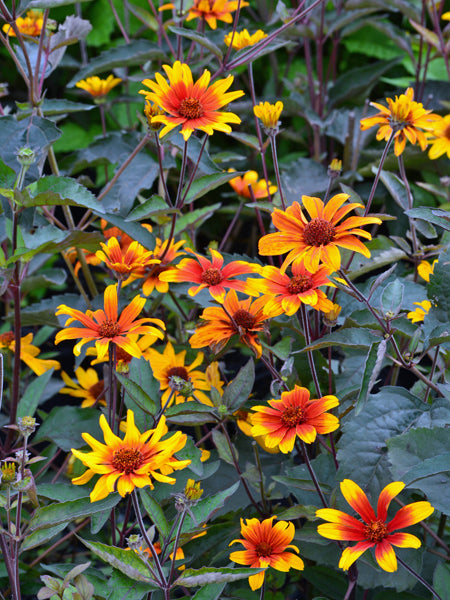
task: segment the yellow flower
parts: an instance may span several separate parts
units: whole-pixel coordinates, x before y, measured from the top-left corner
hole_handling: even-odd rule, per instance
[[[421,261],[417,268],[418,273],[421,278],[428,282],[430,281],[430,277],[434,272],[434,268],[437,263],[438,263],[438,259],[435,259],[432,264],[425,260]]]
[[[342,308],[339,304],[335,303],[334,302],[333,307],[329,312],[324,311],[323,316],[323,320],[325,324],[329,327],[333,327],[336,325],[337,319],[342,309]]]
[[[55,360],[43,359],[37,358],[40,352],[39,348],[31,344],[34,335],[30,333],[21,338],[20,358],[35,374],[39,376],[52,368],[56,370],[60,369],[60,363]],[[15,355],[15,348],[14,333],[10,331],[0,334],[0,350],[3,349],[9,350]]]
[[[192,479],[188,479],[185,488],[184,493],[188,500],[193,501],[199,500],[203,493],[203,489],[200,488],[200,482],[196,482]]]
[[[407,314],[407,318],[411,320],[413,324],[415,323],[423,321],[425,316],[429,311],[432,305],[432,304],[429,300],[425,300],[421,302],[414,302],[413,305],[420,307],[412,311]]]
[[[283,109],[283,104],[281,101],[277,101],[275,104],[271,104],[268,102],[261,103],[253,108],[255,116],[261,120],[266,130],[271,131],[269,130],[277,131],[280,124],[279,118]]]
[[[232,48],[236,50],[240,50],[249,46],[255,45],[256,44],[263,39],[267,37],[266,33],[260,29],[255,32],[254,34],[250,35],[247,29],[244,29],[240,32],[235,32],[233,37],[233,33],[231,32],[226,35],[224,39],[225,44],[229,47],[232,43]]]
[[[39,10],[28,10],[25,17],[18,17],[16,20],[16,25],[21,34],[35,37],[40,36],[43,24],[43,13]],[[1,28],[8,36],[17,37],[11,25],[6,24]]]
[[[67,387],[63,387],[59,393],[66,394],[83,399],[81,406],[82,408],[95,406],[96,404],[107,405],[104,396],[104,380],[100,380],[96,371],[90,367],[86,370],[79,366],[74,372],[79,383],[74,382],[65,371],[61,371],[61,376]]]
[[[235,192],[240,196],[246,199],[253,199],[249,188],[251,188],[255,199],[260,199],[268,197],[269,192],[271,196],[277,192],[277,186],[272,185],[270,181],[266,182],[265,179],[258,179],[258,172],[251,170],[245,173],[242,177],[238,176],[230,180],[229,183]],[[235,170],[233,169],[229,169],[229,173]]]
[[[84,90],[94,97],[103,97],[107,95],[115,86],[119,84],[122,80],[121,78],[117,78],[112,75],[108,75],[107,79],[101,79],[97,76],[90,77],[84,80],[82,80],[76,83],[75,86]]]
[[[450,11],[448,12],[446,12],[442,14],[441,19],[450,21]]]
[[[164,115],[164,112],[157,104],[151,103],[147,98],[146,103],[144,110],[144,113],[146,117],[148,126],[152,131],[157,131],[161,128],[162,124],[159,122],[152,122],[153,117]]]
[[[440,117],[432,123],[432,128],[428,136],[428,141],[431,145],[428,155],[430,159],[436,159],[445,154],[450,158],[450,114],[443,117]]]

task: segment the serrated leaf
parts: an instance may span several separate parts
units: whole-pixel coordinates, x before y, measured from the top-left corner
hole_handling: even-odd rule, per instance
[[[230,173],[226,172],[227,173],[222,173],[207,175],[200,177],[193,182],[186,196],[184,203],[189,204],[211,191],[238,176],[243,174],[243,172],[234,172]],[[183,196],[185,192],[183,189]]]
[[[253,388],[255,377],[254,359],[250,359],[245,366],[241,368],[236,376],[227,386],[224,391],[222,399],[223,404],[228,407],[229,411],[233,412],[246,402],[250,395]]]
[[[20,551],[23,552],[42,545],[50,540],[57,535],[67,526],[67,522],[63,522],[57,525],[43,529],[37,530],[27,535],[23,541],[20,547]]]
[[[179,585],[185,587],[193,587],[202,586],[213,583],[230,582],[246,578],[259,572],[265,569],[238,568],[234,569],[230,568],[214,568],[204,567],[200,569],[188,569],[184,570],[181,576],[175,581],[173,585]]]
[[[169,26],[169,30],[173,33],[194,41],[208,50],[212,54],[217,57],[220,62],[223,58],[223,53],[217,45],[212,42],[210,38],[203,34],[193,30],[187,29],[171,26]]]
[[[49,175],[41,178],[36,182],[28,186],[19,193],[17,199],[23,207],[42,206],[55,206],[68,205],[79,206],[96,210],[96,212],[103,212],[102,207],[93,194],[86,188],[75,180],[67,177]]]
[[[157,411],[157,407],[155,402],[150,397],[139,385],[124,375],[116,372],[116,376],[124,389],[126,394],[147,414],[151,415],[155,415]]]

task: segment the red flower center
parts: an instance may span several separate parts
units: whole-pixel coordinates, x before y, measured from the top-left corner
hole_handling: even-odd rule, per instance
[[[201,277],[202,282],[210,286],[214,286],[219,284],[223,279],[222,273],[219,269],[215,268],[209,268],[202,272]]]
[[[270,556],[272,552],[272,548],[271,545],[266,542],[263,541],[258,543],[255,547],[255,553],[259,556]]]
[[[105,320],[99,327],[99,337],[110,338],[114,337],[120,333],[120,326],[117,322],[109,320]]]
[[[10,346],[14,340],[14,333],[10,331],[4,333],[0,335],[0,343],[6,347],[10,347]]]
[[[233,316],[234,321],[238,327],[247,330],[251,330],[254,326],[256,322],[256,317],[249,312],[243,309],[239,309]]]
[[[144,461],[142,453],[138,450],[133,448],[122,448],[114,452],[111,464],[115,470],[122,472],[128,475],[133,472],[137,469],[142,465]]]
[[[287,289],[290,294],[298,294],[310,290],[313,286],[312,278],[307,275],[297,275],[299,276],[292,277],[288,285]]]
[[[310,221],[305,227],[303,233],[303,239],[307,245],[317,247],[328,244],[333,241],[335,234],[335,227],[327,220],[318,217]]]
[[[443,137],[450,141],[450,125],[448,125],[443,132]]]
[[[378,521],[373,521],[368,525],[365,526],[364,531],[367,540],[375,543],[379,543],[385,538],[388,531],[387,527],[383,521],[377,520]]]
[[[122,361],[122,362],[127,364],[131,362],[132,356],[127,352],[120,347],[118,345],[116,348],[116,358],[117,362]]]
[[[89,388],[88,391],[91,396],[97,400],[103,397],[104,395],[104,380],[100,380]]]
[[[202,117],[204,113],[203,107],[200,101],[195,98],[189,97],[183,99],[180,104],[178,110],[179,114],[184,117],[188,119],[197,119]]]
[[[169,378],[175,376],[176,376],[180,377],[186,381],[190,380],[189,379],[189,375],[188,372],[185,367],[181,366],[177,366],[179,367],[173,367],[168,370],[166,375],[168,379]]]
[[[303,423],[305,420],[303,410],[301,407],[290,407],[292,408],[285,409],[282,414],[281,419],[283,425],[290,428],[295,427],[299,424]]]

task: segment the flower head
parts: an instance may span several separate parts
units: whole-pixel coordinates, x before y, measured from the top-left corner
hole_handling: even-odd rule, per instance
[[[122,80],[121,78],[117,78],[112,75],[108,75],[107,79],[102,79],[97,76],[93,76],[88,78],[84,80],[81,80],[75,84],[75,86],[88,92],[92,97],[97,98],[106,96],[115,86],[119,84]]]
[[[254,406],[252,419],[253,425],[252,436],[265,436],[265,443],[269,448],[278,446],[282,453],[292,452],[297,437],[307,443],[314,443],[317,433],[324,434],[334,431],[339,427],[339,421],[337,417],[326,412],[340,404],[336,396],[328,395],[318,399],[311,399],[308,389],[295,385],[292,391],[282,392],[281,399],[268,401],[269,406]]]
[[[232,179],[228,182],[237,194],[242,197],[248,199],[252,199],[252,195],[249,188],[251,187],[254,199],[262,199],[274,194],[277,192],[277,186],[272,185],[270,181],[267,182],[263,179],[259,180],[257,172],[250,170],[245,173],[242,177],[238,176]],[[229,171],[233,171],[233,169],[229,169]]]
[[[333,327],[336,325],[338,317],[342,309],[342,308],[339,304],[335,303],[334,303],[332,307],[329,311],[324,311],[323,318],[324,324],[329,327]]]
[[[232,23],[232,18],[231,13],[235,12],[239,4],[238,0],[194,0],[194,5],[189,9],[189,13],[186,22],[197,18],[201,18],[213,29],[217,29],[217,20],[227,23]],[[249,5],[248,2],[241,1],[240,6],[242,8]]]
[[[428,141],[431,145],[428,155],[430,159],[436,159],[445,154],[450,158],[450,114],[443,117],[440,117],[432,123],[432,127],[428,135]]]
[[[215,130],[228,133],[232,131],[229,123],[239,124],[241,120],[238,116],[230,112],[218,111],[223,107],[243,95],[243,91],[225,92],[233,84],[234,77],[230,75],[225,79],[217,80],[209,87],[211,75],[206,68],[200,78],[194,83],[189,65],[176,61],[173,66],[162,65],[170,83],[159,73],[155,74],[156,83],[148,78],[141,82],[150,88],[151,92],[144,90],[139,91],[148,99],[156,104],[168,114],[152,116],[152,124],[161,123],[166,126],[160,131],[160,138],[181,124],[181,132],[186,142],[196,129],[203,131],[209,135],[213,134]]]
[[[142,355],[145,355],[145,351],[160,337],[151,333],[140,336],[137,334],[129,334],[128,336],[132,344],[136,344],[141,352]],[[116,347],[116,351],[115,355],[116,361],[115,368],[120,373],[129,373],[129,364],[133,357],[121,347]],[[93,361],[92,359],[91,366],[109,361],[109,357],[105,355],[101,358],[98,357],[97,350],[95,346],[86,349],[86,356],[94,356],[96,357]]]
[[[245,547],[245,551],[235,551],[230,554],[230,560],[242,565],[247,565],[253,568],[271,567],[279,571],[286,572],[293,568],[299,570],[304,570],[304,564],[301,558],[286,550],[293,549],[298,554],[299,550],[297,546],[290,544],[294,537],[295,529],[293,522],[279,521],[273,526],[273,521],[277,516],[273,516],[260,522],[257,518],[247,519],[245,524],[241,518],[241,534],[244,539],[235,539],[229,545],[240,543]],[[260,589],[264,581],[265,570],[249,577],[249,583],[252,590]]]
[[[277,133],[280,123],[279,118],[283,109],[283,104],[281,101],[277,101],[275,104],[271,104],[268,102],[260,102],[258,106],[254,106],[253,111],[256,117],[261,120],[265,129],[268,134],[272,133],[273,134]]]
[[[265,442],[265,436],[252,436],[253,418],[253,414],[246,410],[240,409],[233,414],[237,419],[236,423],[241,431],[247,436],[252,438],[267,452],[272,454],[279,453],[279,447],[269,448]]]
[[[160,109],[158,105],[147,100],[144,109],[144,114],[146,117],[148,126],[150,130],[154,131],[158,131],[161,127],[161,122],[152,122],[153,117],[164,115],[164,110]]]
[[[167,281],[163,281],[160,277],[162,273],[175,268],[171,263],[177,258],[185,254],[180,248],[185,244],[185,240],[181,240],[175,243],[172,238],[169,243],[166,239],[163,243],[160,238],[156,238],[156,245],[153,254],[154,258],[160,261],[158,264],[145,267],[142,275],[145,279],[142,286],[142,293],[147,296],[151,294],[155,288],[160,293],[167,293],[169,289],[169,285]]]
[[[168,430],[163,415],[156,427],[141,434],[135,425],[133,411],[128,410],[127,415],[125,438],[121,439],[112,432],[103,413],[100,417],[100,423],[104,436],[105,444],[100,443],[87,433],[82,434],[83,438],[93,451],[87,454],[72,448],[72,452],[88,469],[83,475],[72,480],[73,484],[80,485],[85,484],[96,474],[101,475],[90,494],[91,502],[103,499],[116,489],[122,497],[133,491],[135,487],[141,488],[147,486],[154,488],[152,478],[157,481],[173,484],[175,479],[167,476],[175,470],[183,469],[190,464],[190,460],[178,461],[173,455],[185,446],[187,435],[177,432],[168,438],[161,440]]]
[[[413,324],[414,323],[423,322],[424,318],[428,313],[431,308],[432,304],[430,300],[425,300],[421,302],[413,302],[413,305],[418,306],[414,311],[410,311],[407,315],[407,318],[411,320]]]
[[[61,389],[59,393],[65,394],[83,399],[81,406],[83,408],[95,406],[96,404],[107,405],[104,396],[104,380],[100,380],[98,375],[95,369],[89,368],[85,370],[81,367],[75,368],[75,375],[78,381],[78,384],[70,378],[68,374],[63,371],[61,373],[62,378],[66,386]]]
[[[207,307],[200,317],[206,323],[198,327],[196,331],[189,340],[191,348],[201,348],[209,345],[215,353],[220,352],[234,335],[238,335],[241,342],[252,348],[259,359],[262,353],[262,347],[258,340],[258,333],[264,330],[266,320],[273,315],[264,313],[265,300],[260,298],[253,301],[251,297],[244,300],[238,300],[236,291],[232,289],[227,294],[221,307]]]
[[[53,368],[57,370],[61,368],[60,363],[55,360],[37,358],[41,350],[36,346],[32,345],[33,337],[33,333],[30,333],[21,338],[20,351],[20,359],[38,376]],[[10,351],[15,355],[15,337],[13,331],[7,331],[7,332],[0,334],[0,350],[4,349]]]
[[[427,146],[427,138],[424,131],[430,131],[433,127],[432,122],[438,117],[430,111],[432,110],[425,110],[422,103],[414,101],[414,92],[413,88],[408,88],[405,94],[395,97],[395,100],[386,98],[389,107],[373,102],[369,103],[380,111],[378,113],[370,117],[365,118],[360,121],[360,127],[363,131],[369,129],[375,125],[380,125],[375,139],[388,141],[393,132],[395,141],[394,152],[396,156],[401,155],[404,150],[407,140],[414,145],[418,142],[422,150],[425,150]]]
[[[63,305],[58,306],[57,315],[65,314],[70,316],[65,325],[78,320],[84,327],[69,327],[57,333],[55,339],[55,345],[64,340],[81,338],[74,348],[75,355],[79,356],[82,346],[88,342],[95,340],[98,358],[102,359],[108,352],[109,344],[112,343],[121,348],[136,358],[140,358],[142,354],[137,344],[130,339],[129,334],[152,334],[161,339],[164,337],[161,331],[150,325],[150,323],[159,327],[164,330],[165,326],[161,320],[150,318],[135,320],[145,305],[146,299],[137,295],[118,317],[118,306],[117,285],[109,285],[104,292],[104,310],[99,309],[95,311],[88,310],[84,313],[76,309]]]
[[[224,266],[223,265],[224,260],[222,255],[216,250],[209,248],[212,259],[211,261],[189,249],[186,250],[194,255],[195,259],[189,258],[185,258],[173,269],[166,271],[160,275],[160,280],[170,282],[191,282],[197,285],[188,289],[189,296],[194,296],[203,289],[208,289],[212,297],[219,302],[223,302],[226,292],[226,288],[231,288],[240,291],[245,290],[245,282],[234,278],[237,276],[252,273],[260,268],[244,261],[233,261]]]
[[[335,540],[358,541],[355,546],[345,548],[339,563],[339,567],[346,571],[368,548],[375,547],[375,557],[380,567],[387,572],[393,572],[397,570],[397,561],[393,546],[411,548],[419,548],[421,544],[420,540],[415,536],[407,533],[392,533],[399,529],[413,525],[433,514],[434,509],[429,502],[424,501],[412,503],[401,508],[391,520],[387,520],[388,509],[392,499],[400,493],[406,485],[402,482],[394,482],[384,487],[379,496],[377,504],[377,512],[374,511],[362,489],[353,481],[346,479],[340,484],[341,492],[354,511],[361,517],[362,521],[339,510],[326,508],[317,510],[315,515],[329,522],[318,526],[318,533],[326,538]]]
[[[427,261],[426,260],[422,260],[417,267],[417,269],[419,276],[423,279],[428,282],[430,281],[430,277],[434,272],[434,268],[437,263],[438,263],[438,259],[435,259],[431,264]]]
[[[302,203],[311,219],[307,220],[298,202],[295,202],[284,211],[276,208],[272,214],[273,225],[280,231],[264,235],[259,242],[259,254],[264,255],[276,255],[289,252],[282,265],[281,271],[284,272],[289,264],[303,258],[306,269],[312,272],[317,271],[320,261],[329,266],[332,271],[340,270],[341,258],[338,247],[348,248],[354,252],[358,252],[369,258],[371,254],[366,247],[356,236],[363,237],[371,241],[371,234],[359,227],[369,224],[380,224],[381,220],[376,217],[366,217],[352,216],[339,223],[353,208],[364,208],[360,203],[354,203],[344,204],[350,195],[342,193],[332,197],[325,206],[319,198],[307,196],[302,196]]]
[[[18,29],[22,34],[34,37],[40,36],[43,25],[43,11],[31,9],[33,10],[28,10],[25,17],[18,17],[15,22]],[[16,33],[10,24],[4,24],[2,30],[9,36],[16,37]]]
[[[229,33],[225,36],[224,41],[227,47],[229,47],[231,43],[233,49],[238,50],[257,44],[258,42],[267,37],[266,33],[260,29],[255,32],[254,34],[250,35],[247,29],[243,29],[241,32]]]
[[[109,269],[114,272],[118,280],[123,281],[124,285],[137,278],[143,276],[143,269],[148,266],[154,264],[159,264],[161,260],[154,258],[152,251],[148,251],[140,244],[136,241],[132,242],[123,250],[116,237],[110,237],[106,244],[100,243],[102,250],[96,252],[97,258],[106,264]]]

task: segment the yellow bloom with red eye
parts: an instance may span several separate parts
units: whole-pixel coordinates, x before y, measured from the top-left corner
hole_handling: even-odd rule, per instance
[[[438,115],[432,113],[432,111],[424,109],[423,104],[418,102],[414,101],[414,91],[411,87],[406,90],[406,93],[395,97],[395,101],[390,98],[386,98],[388,105],[387,107],[375,102],[369,103],[380,111],[378,113],[370,117],[365,118],[360,121],[360,127],[363,131],[369,129],[375,125],[379,126],[376,137],[377,140],[383,140],[387,141],[394,132],[395,145],[394,143],[394,152],[396,156],[401,155],[405,148],[407,139],[414,146],[417,142],[423,151],[427,146],[427,137],[425,132],[433,129],[433,121],[437,119]]]
[[[407,315],[407,318],[411,320],[413,324],[414,323],[421,322],[425,319],[424,318],[428,313],[432,306],[431,300],[425,300],[421,302],[413,302],[413,305],[418,306],[414,311],[410,311]]]
[[[250,347],[259,359],[262,353],[262,347],[258,339],[258,333],[264,331],[267,319],[273,315],[264,313],[264,306],[265,300],[248,298],[243,300],[238,300],[236,291],[232,289],[227,294],[221,307],[207,307],[200,317],[206,323],[199,326],[194,334],[190,337],[189,342],[192,348],[199,348],[210,346],[213,352],[217,353],[224,349],[233,336],[238,335],[241,342]]]
[[[68,374],[62,371],[61,376],[67,387],[62,388],[58,393],[66,394],[83,399],[81,406],[82,408],[91,407],[97,405],[107,405],[104,397],[105,389],[105,384],[104,379],[100,380],[98,374],[95,369],[89,368],[85,370],[81,367],[75,368],[75,375],[78,381],[78,384],[70,378]]]
[[[232,23],[233,19],[231,14],[237,10],[239,4],[238,0],[194,0],[194,4],[190,9],[186,21],[189,21],[198,18],[203,19],[214,31],[217,27],[217,20],[227,23]],[[249,4],[243,0],[239,3],[241,9]]]
[[[388,521],[387,514],[390,503],[406,486],[403,482],[394,482],[384,487],[379,496],[376,514],[362,489],[353,481],[346,479],[340,485],[341,491],[344,497],[353,510],[361,517],[362,521],[339,510],[328,508],[316,510],[316,516],[330,522],[318,526],[318,533],[328,539],[343,541],[357,541],[356,545],[344,549],[338,566],[346,571],[368,548],[375,547],[375,557],[380,567],[387,572],[393,572],[397,570],[397,560],[393,546],[407,548],[419,548],[421,544],[420,540],[412,534],[395,532],[398,530],[413,525],[433,514],[434,509],[429,502],[423,501],[413,503],[405,506],[398,510],[394,517]]]
[[[165,271],[176,268],[171,263],[177,258],[185,254],[184,252],[178,250],[186,243],[186,239],[175,242],[172,238],[169,245],[168,240],[162,242],[160,238],[156,238],[156,245],[151,255],[160,262],[158,264],[150,265],[136,271],[136,276],[146,278],[142,285],[142,293],[148,297],[155,289],[160,293],[167,293],[169,289],[169,285],[167,281],[162,281],[159,276]]]
[[[273,399],[268,402],[269,406],[255,406],[251,409],[256,412],[252,416],[253,425],[252,430],[252,436],[265,436],[265,444],[270,448],[278,447],[282,453],[292,452],[297,437],[309,444],[315,441],[317,434],[326,434],[336,430],[339,426],[339,419],[326,411],[339,405],[339,400],[334,396],[328,395],[318,399],[311,399],[308,389],[295,385],[293,390],[281,393],[281,399]]]
[[[229,47],[231,43],[233,49],[238,50],[257,44],[258,42],[267,37],[266,33],[260,29],[251,35],[246,28],[241,31],[241,32],[229,33],[225,36],[224,41],[227,47]]]
[[[92,97],[96,98],[105,96],[116,86],[123,80],[110,74],[106,79],[102,79],[97,76],[93,76],[88,78],[84,80],[81,80],[75,84],[75,86],[89,93]]]
[[[182,259],[178,265],[174,269],[166,271],[160,275],[160,280],[168,282],[189,282],[197,284],[188,290],[189,295],[193,297],[203,289],[208,289],[212,297],[218,302],[222,303],[226,293],[226,288],[231,288],[240,291],[244,291],[246,285],[245,282],[234,278],[235,277],[255,272],[259,270],[259,266],[248,263],[244,261],[232,261],[223,267],[224,260],[223,256],[215,249],[209,248],[212,259],[211,261],[190,249],[186,250],[194,255],[196,259],[188,258]]]
[[[59,362],[55,360],[37,358],[40,353],[40,349],[32,344],[33,338],[33,333],[30,333],[21,338],[20,353],[20,358],[35,374],[39,376],[51,369],[59,370],[61,366]],[[0,349],[8,350],[15,354],[15,340],[13,331],[9,331],[4,333],[0,334]]]
[[[277,255],[289,252],[281,267],[283,273],[292,262],[302,259],[307,270],[311,272],[317,271],[320,263],[324,263],[333,271],[339,270],[341,265],[341,258],[339,247],[345,248],[360,253],[369,258],[371,253],[366,247],[356,236],[364,237],[368,240],[372,239],[371,234],[360,227],[370,224],[380,224],[381,220],[376,217],[368,217],[352,216],[339,223],[349,212],[356,208],[365,208],[360,203],[345,203],[350,195],[342,193],[332,197],[326,205],[318,197],[302,196],[303,206],[310,218],[308,222],[299,203],[295,202],[284,211],[276,208],[272,214],[272,222],[278,231],[264,236],[259,240],[259,254],[264,255]]]
[[[100,261],[104,262],[109,269],[114,272],[118,280],[123,281],[123,286],[135,279],[143,276],[143,270],[150,265],[159,264],[161,260],[154,258],[153,251],[149,251],[136,241],[132,242],[123,250],[116,237],[110,237],[106,244],[100,243],[102,250],[96,251],[96,256]]]
[[[110,343],[114,344],[138,359],[142,354],[137,344],[130,339],[129,334],[151,334],[161,339],[165,336],[162,332],[151,325],[155,325],[164,330],[165,326],[161,320],[146,317],[141,319],[135,320],[145,305],[146,299],[138,295],[123,310],[119,317],[118,312],[118,306],[117,285],[109,285],[104,292],[104,310],[100,309],[95,311],[89,310],[85,312],[62,305],[58,306],[57,315],[67,314],[70,318],[66,322],[66,326],[75,321],[81,322],[82,327],[68,327],[57,333],[55,339],[55,345],[64,340],[81,338],[74,348],[74,355],[79,356],[83,345],[91,341],[95,341],[98,358],[103,359],[108,352]]]
[[[39,10],[28,10],[25,17],[18,17],[15,22],[18,29],[22,34],[34,37],[40,36],[43,25],[43,13]],[[16,37],[16,34],[13,28],[8,24],[4,24],[1,30],[11,37]]]
[[[230,560],[238,564],[256,568],[271,567],[278,571],[287,572],[291,569],[304,570],[304,562],[300,557],[286,550],[291,549],[298,553],[299,550],[297,546],[290,544],[294,537],[295,529],[293,522],[279,521],[273,525],[275,515],[261,522],[256,518],[241,520],[241,534],[244,539],[235,539],[229,545],[240,543],[245,547],[245,551],[235,551],[230,554]],[[249,583],[252,590],[261,589],[265,576],[265,570],[249,577]]]
[[[89,482],[96,473],[101,476],[96,483],[90,495],[91,502],[101,500],[117,489],[118,493],[122,496],[132,492],[136,487],[140,488],[148,486],[154,488],[153,479],[160,482],[174,484],[176,479],[168,476],[175,470],[183,469],[190,464],[190,460],[177,460],[173,455],[185,446],[187,436],[178,431],[168,438],[162,439],[168,432],[164,415],[159,421],[157,427],[141,434],[135,425],[133,411],[127,410],[126,433],[123,439],[114,434],[108,424],[104,415],[100,415],[100,426],[104,435],[105,444],[100,443],[88,433],[82,433],[83,440],[92,448],[93,452],[85,453],[72,448],[72,452],[88,469],[83,475],[72,480],[75,485],[82,485]]]
[[[324,265],[319,266],[316,272],[312,273],[305,268],[303,259],[291,265],[292,276],[282,272],[279,268],[268,265],[261,268],[260,273],[263,279],[247,279],[247,287],[245,291],[251,294],[260,291],[266,301],[265,311],[271,313],[275,311],[279,314],[293,315],[297,312],[302,304],[308,305],[315,309],[325,312],[332,310],[333,304],[322,290],[318,290],[319,286],[333,286],[328,277],[330,270],[328,266]]]
[[[263,179],[258,179],[258,172],[250,170],[245,173],[242,177],[238,176],[232,179],[228,182],[236,193],[240,196],[247,199],[252,199],[252,195],[249,188],[251,187],[254,199],[262,199],[274,194],[277,192],[277,186],[272,185],[270,181],[267,182]],[[233,169],[229,169],[229,173],[235,170]]]
[[[428,155],[430,159],[436,159],[445,154],[450,158],[450,114],[443,117],[440,117],[432,123],[432,127],[428,135],[428,141],[431,145]]]
[[[230,133],[232,129],[229,123],[238,124],[242,121],[236,114],[226,111],[218,110],[243,95],[244,91],[225,92],[233,83],[234,77],[230,75],[225,79],[218,80],[210,85],[211,73],[205,69],[202,75],[195,83],[189,65],[176,61],[173,66],[163,65],[169,82],[159,73],[155,74],[156,82],[146,79],[141,82],[152,91],[140,90],[146,99],[153,102],[161,108],[166,114],[152,116],[151,124],[161,123],[165,125],[159,135],[162,137],[181,124],[181,132],[186,142],[195,130],[200,130],[209,135],[213,134],[215,130]]]
[[[431,264],[427,261],[426,260],[422,260],[419,264],[417,268],[418,273],[421,278],[428,282],[430,281],[430,277],[434,272],[434,268],[437,263],[438,263],[438,259],[435,259]]]
[[[254,106],[253,111],[256,117],[260,119],[267,130],[277,130],[279,123],[279,119],[284,106],[281,101],[277,101],[275,104],[271,104],[268,102],[260,102],[259,105]]]

